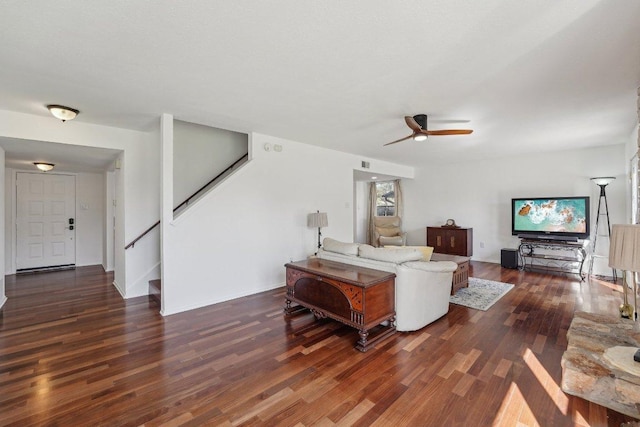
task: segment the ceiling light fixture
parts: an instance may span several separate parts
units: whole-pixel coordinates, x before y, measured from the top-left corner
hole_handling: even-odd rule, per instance
[[[416,134],[413,139],[416,141],[423,141],[427,139],[427,135],[421,134]]]
[[[34,165],[40,170],[44,172],[46,172],[50,171],[54,168],[54,164],[48,163],[38,162],[34,162]]]
[[[47,105],[47,107],[53,116],[63,121],[71,120],[75,118],[80,111],[78,110],[60,105]]]

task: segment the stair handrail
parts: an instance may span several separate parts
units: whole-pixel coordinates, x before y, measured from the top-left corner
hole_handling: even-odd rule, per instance
[[[232,169],[245,158],[248,157],[248,153],[245,153],[238,159],[206,184],[201,187],[176,207],[172,210],[175,212],[180,208],[185,205],[198,194],[217,180],[227,172]],[[125,246],[125,250],[131,248],[129,247],[134,247],[135,243],[138,241],[160,224],[162,220],[158,220],[158,221],[148,228],[132,241]]]

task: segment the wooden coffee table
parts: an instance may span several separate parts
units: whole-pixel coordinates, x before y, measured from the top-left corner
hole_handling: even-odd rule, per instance
[[[437,253],[433,253],[430,261],[450,261],[458,263],[458,267],[453,274],[451,294],[452,296],[459,288],[468,287],[469,271],[469,265],[470,257]]]
[[[286,306],[284,310],[287,316],[299,311],[301,307],[291,306],[292,301],[311,311],[318,319],[327,317],[358,329],[360,338],[355,345],[357,349],[364,352],[377,342],[396,332],[395,325],[395,274],[317,258],[309,259],[286,264]],[[388,326],[383,327],[374,337],[369,337],[369,330],[388,320]]]

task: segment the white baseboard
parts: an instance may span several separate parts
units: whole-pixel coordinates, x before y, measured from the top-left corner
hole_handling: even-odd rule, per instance
[[[211,299],[206,301],[202,301],[195,304],[190,304],[185,306],[179,307],[170,311],[164,310],[159,311],[162,316],[167,316],[207,306],[229,301],[239,298],[252,295],[259,293],[264,292],[283,287],[287,284],[282,282],[263,289],[257,290],[250,292],[233,295],[225,298],[221,298]]]
[[[120,294],[123,299],[127,299],[126,298],[118,283],[114,280],[112,283],[113,285],[117,290]]]

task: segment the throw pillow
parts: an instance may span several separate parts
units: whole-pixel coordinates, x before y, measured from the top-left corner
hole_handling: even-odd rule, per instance
[[[423,257],[422,261],[430,261],[433,253],[434,249],[433,247],[425,246],[410,246],[417,249],[421,251],[423,255]]]
[[[390,237],[380,236],[379,238],[379,242],[382,246],[389,245],[402,246],[403,242],[403,240],[402,236],[396,236]]]
[[[400,235],[401,231],[399,227],[376,227],[376,230],[380,236],[390,237]]]
[[[323,247],[325,251],[333,252],[348,255],[358,255],[358,248],[360,245],[356,243],[351,243],[341,242],[334,239],[328,238],[323,238]]]

